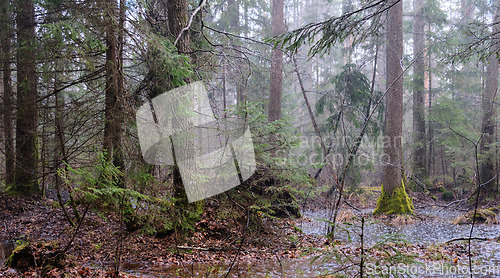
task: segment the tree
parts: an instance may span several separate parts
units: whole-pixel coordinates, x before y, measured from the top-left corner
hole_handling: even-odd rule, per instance
[[[282,81],[283,53],[281,49],[276,48],[272,50],[272,53],[270,75],[270,91],[269,100],[268,117],[270,122],[272,122],[281,119],[281,108],[282,86]],[[272,0],[272,35],[275,36],[281,35],[284,31],[284,21],[283,0]]]
[[[228,0],[227,3],[228,5],[229,27],[230,32],[235,33],[233,34],[239,35],[240,31],[240,26],[239,28],[240,22],[239,18],[240,16],[239,10],[240,4],[239,6],[239,1],[233,0]],[[234,84],[236,91],[236,98],[238,104],[242,104],[244,101],[243,85],[241,81],[237,79],[237,75],[241,70],[242,65],[240,60],[242,59],[241,54],[237,51],[235,62],[235,68],[232,69],[232,79],[235,84]],[[239,45],[234,47],[240,52]]]
[[[484,184],[485,192],[487,195],[494,196],[498,195],[498,188],[496,184],[495,175],[496,162],[494,156],[490,150],[495,149],[492,145],[494,142],[495,133],[496,107],[494,104],[498,89],[499,59],[497,55],[500,48],[500,6],[497,7],[493,22],[491,49],[492,54],[489,56],[488,61],[485,86],[482,99],[482,108],[483,112],[482,121],[482,139],[480,143],[480,153],[484,156],[480,168],[480,178],[481,184]]]
[[[414,74],[413,79],[413,137],[414,135],[413,169],[414,175],[421,180],[427,178],[426,156],[427,152],[426,147],[425,112],[424,103],[425,83],[424,85],[425,65],[423,52],[425,45],[425,21],[423,13],[424,0],[413,0],[414,15],[413,38],[413,55],[415,61],[413,67]]]
[[[394,0],[390,0],[388,4],[395,4],[388,10],[387,21],[387,34],[386,59],[387,75],[386,79],[387,93],[387,99],[384,149],[385,159],[383,167],[382,188],[382,194],[378,199],[376,208],[374,214],[384,213],[391,214],[401,214],[412,213],[413,206],[405,190],[405,185],[402,179],[402,149],[401,142],[403,122],[403,70],[400,63],[402,61],[403,53],[402,6],[402,1]]]
[[[17,54],[17,104],[16,127],[16,151],[15,186],[11,189],[16,192],[29,194],[34,193],[39,191],[37,175],[38,163],[37,140],[38,109],[37,104],[37,76],[35,55],[36,51],[35,38],[35,19],[34,2],[30,0],[19,0],[16,9],[17,17],[16,15],[18,45]]]
[[[1,64],[3,76],[3,124],[5,147],[5,185],[11,185],[14,181],[15,159],[15,155],[13,131],[12,117],[13,111],[13,96],[11,72],[11,67],[10,63],[11,55],[11,41],[10,37],[12,33],[10,6],[10,0],[2,0],[0,4],[0,17],[1,21],[0,30],[1,33],[0,38],[0,47],[2,54],[2,64]]]
[[[105,36],[106,48],[106,56],[105,73],[106,79],[105,86],[105,116],[104,139],[104,147],[108,161],[112,161],[115,166],[120,167],[123,171],[124,165],[122,143],[122,133],[123,111],[122,107],[123,81],[121,69],[122,64],[120,51],[121,47],[118,37],[118,33],[123,32],[116,27],[121,27],[118,21],[116,0],[108,0],[105,2],[106,26]]]
[[[170,36],[172,41],[175,42],[179,37],[177,48],[179,53],[188,53],[190,50],[190,39],[189,32],[183,31],[188,23],[188,4],[187,0],[172,0],[168,2],[168,17]],[[179,167],[178,166],[175,156],[175,152],[172,140],[171,142],[172,154],[174,158],[174,163],[172,176],[173,180],[174,196],[176,199],[176,206],[180,208],[185,207],[187,202],[187,197],[184,189]],[[174,127],[177,123],[173,123]],[[174,87],[171,83],[170,86]]]

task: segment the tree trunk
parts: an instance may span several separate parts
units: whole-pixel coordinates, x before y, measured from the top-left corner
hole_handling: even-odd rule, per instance
[[[413,83],[413,133],[414,139],[413,168],[414,174],[419,180],[423,180],[427,178],[426,152],[426,144],[425,139],[426,137],[425,122],[424,95],[425,91],[424,77],[425,73],[425,64],[423,52],[425,47],[425,23],[423,15],[423,0],[413,0],[414,13],[413,44],[413,51],[415,62],[413,68],[414,72]]]
[[[3,96],[3,114],[5,149],[5,183],[7,186],[12,185],[14,181],[15,159],[14,139],[13,132],[12,114],[14,113],[13,108],[13,96],[11,72],[10,57],[11,59],[11,43],[10,36],[12,32],[10,7],[9,6],[10,1],[6,0],[2,0],[0,10],[1,25],[0,28],[1,35],[0,40],[0,47],[2,54],[1,58],[2,60],[3,86],[4,93]]]
[[[373,213],[399,214],[412,213],[413,207],[409,198],[405,190],[405,186],[402,179],[402,149],[401,142],[403,122],[403,80],[402,76],[403,70],[400,63],[402,61],[403,51],[402,10],[402,1],[400,1],[389,9],[387,19],[387,53],[386,57],[387,77],[386,81],[388,89],[387,98],[384,151],[385,157],[382,181],[382,193],[377,202],[377,207]],[[398,0],[390,0],[388,4],[396,2]]]
[[[29,0],[21,0],[17,2],[17,15],[16,19],[18,31],[17,70],[17,104],[16,127],[16,156],[17,164],[15,170],[15,187],[13,190],[20,193],[34,193],[39,191],[37,175],[38,163],[37,140],[37,124],[38,118],[37,95],[37,80],[35,54],[36,49],[35,40],[35,14],[33,1]]]
[[[175,41],[181,31],[188,23],[188,4],[187,0],[168,0],[168,18],[170,35],[173,42]],[[175,151],[173,147],[173,143],[171,140],[172,154],[175,162],[172,168],[173,186],[175,202],[176,206],[180,208],[185,207],[187,203],[187,197],[184,188],[182,179],[179,168],[175,159]],[[177,48],[180,53],[186,53],[190,51],[190,39],[189,32],[183,32],[178,42]]]
[[[494,196],[498,195],[498,190],[495,179],[495,162],[494,153],[491,145],[494,143],[496,114],[496,107],[494,103],[498,88],[499,61],[496,53],[500,48],[500,36],[498,33],[500,32],[500,28],[499,24],[495,24],[493,30],[492,45],[490,50],[492,53],[488,60],[486,79],[486,85],[483,94],[482,108],[483,112],[482,125],[482,139],[480,145],[480,152],[483,157],[480,167],[480,177],[481,184],[484,184],[484,191],[487,195]],[[493,22],[500,22],[500,6],[496,11],[495,17]]]
[[[121,48],[117,35],[122,31],[117,29],[118,21],[116,0],[107,0],[105,9],[106,13],[106,17],[108,20],[106,28],[106,77],[105,100],[105,117],[104,140],[104,148],[106,151],[106,157],[108,161],[112,161],[115,166],[119,167],[123,170],[124,164],[121,144],[122,132],[123,112],[121,107],[123,84],[123,79],[121,75]]]
[[[434,139],[434,130],[433,121],[430,120],[432,113],[432,103],[433,99],[432,82],[432,72],[431,70],[432,66],[431,53],[430,49],[427,53],[427,58],[428,72],[427,70],[428,78],[428,83],[427,87],[428,91],[428,114],[429,118],[428,125],[427,140],[429,148],[428,154],[427,159],[428,157],[427,165],[428,175],[431,176],[435,174],[434,165],[435,158],[434,155],[434,149],[433,151],[434,145],[433,141]],[[429,32],[431,31],[430,22],[427,27]]]
[[[272,122],[281,119],[281,109],[282,87],[282,76],[283,58],[283,54],[282,50],[278,49],[273,49],[272,54],[270,74],[270,89],[268,113],[268,117],[270,122]],[[284,31],[284,21],[283,0],[272,0],[272,35],[275,36],[282,34]]]
[[[117,76],[117,91],[118,95],[116,104],[115,127],[113,142],[113,164],[118,167],[123,171],[125,170],[124,154],[123,152],[122,139],[124,131],[123,128],[124,119],[123,104],[123,97],[125,93],[124,85],[123,66],[123,50],[125,42],[124,35],[125,10],[126,8],[125,4],[125,0],[120,0],[119,3],[118,45],[117,70],[116,74]],[[124,187],[124,181],[122,175],[119,185]]]
[[[241,72],[242,65],[241,64],[241,55],[238,51],[233,55],[235,55],[234,65],[232,70],[231,79],[234,84],[236,92],[236,100],[238,105],[244,103],[245,96],[244,95],[242,78],[238,76],[238,73]],[[239,28],[240,23],[239,16],[240,18],[239,9],[239,0],[228,0],[229,25],[229,31],[234,34],[240,35],[240,26]],[[235,48],[239,50],[239,46],[235,44]],[[235,39],[236,43],[239,39]]]
[[[169,30],[174,42],[179,35],[182,29],[186,27],[188,23],[188,2],[185,0],[168,0],[168,18]],[[177,48],[180,53],[186,53],[190,52],[190,39],[189,32],[185,31],[181,36],[178,42]]]

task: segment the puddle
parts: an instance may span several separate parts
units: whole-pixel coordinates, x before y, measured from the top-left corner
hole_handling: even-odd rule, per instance
[[[470,225],[456,225],[452,223],[457,217],[464,213],[450,210],[426,209],[424,210],[416,210],[417,213],[432,217],[422,221],[418,219],[414,224],[400,225],[392,225],[381,221],[370,223],[368,220],[365,225],[364,234],[365,239],[368,244],[373,244],[380,240],[381,236],[388,234],[399,234],[404,235],[404,239],[411,243],[424,243],[428,244],[445,242],[457,238],[468,237],[470,232]],[[299,226],[306,234],[317,235],[326,235],[326,222],[319,219],[328,219],[328,211],[324,210],[323,211],[307,212],[302,213],[311,221],[304,221]],[[494,225],[483,224],[479,225],[475,225],[472,237],[493,238],[500,235],[500,225]],[[347,242],[348,233],[338,232],[337,237],[342,241]],[[374,210],[365,210],[360,213],[367,213]],[[358,238],[352,238],[353,242],[359,240]],[[359,232],[360,228],[355,230]]]
[[[317,262],[311,263],[312,259],[308,257],[302,257],[287,261],[282,259],[270,258],[252,263],[240,261],[234,263],[228,277],[312,277],[327,273],[335,266],[332,264]],[[142,275],[140,277],[225,277],[230,268],[230,264],[212,264],[204,263],[180,265],[168,267],[156,267],[146,268],[140,264],[125,264],[121,269],[130,274]]]

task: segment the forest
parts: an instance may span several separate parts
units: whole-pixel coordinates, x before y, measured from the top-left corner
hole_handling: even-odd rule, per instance
[[[500,2],[493,0],[43,0],[0,0],[0,277],[500,277],[500,155],[498,78],[500,55]]]

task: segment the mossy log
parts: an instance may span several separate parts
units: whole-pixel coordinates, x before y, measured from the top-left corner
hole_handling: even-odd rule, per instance
[[[8,258],[6,262],[6,266],[18,270],[22,272],[26,271],[30,268],[35,266],[35,258],[33,254],[33,250],[28,242],[26,242],[16,247]]]
[[[498,224],[499,222],[496,217],[496,213],[489,209],[478,209],[475,216],[475,223],[478,223],[483,224],[481,223],[490,224]],[[471,211],[460,217],[453,222],[456,224],[471,224],[473,221],[473,217],[474,213],[475,212]]]
[[[413,214],[414,207],[411,200],[406,192],[404,182],[402,181],[400,186],[398,187],[390,194],[384,190],[384,186],[382,184],[382,192],[380,196],[377,201],[377,206],[373,214]]]
[[[66,255],[55,245],[50,243],[40,242],[32,243],[24,242],[15,248],[11,255],[9,257],[6,262],[6,266],[17,270],[21,272],[27,271],[31,268],[38,267],[42,267],[42,274],[48,272],[54,268],[63,268],[66,263]]]

